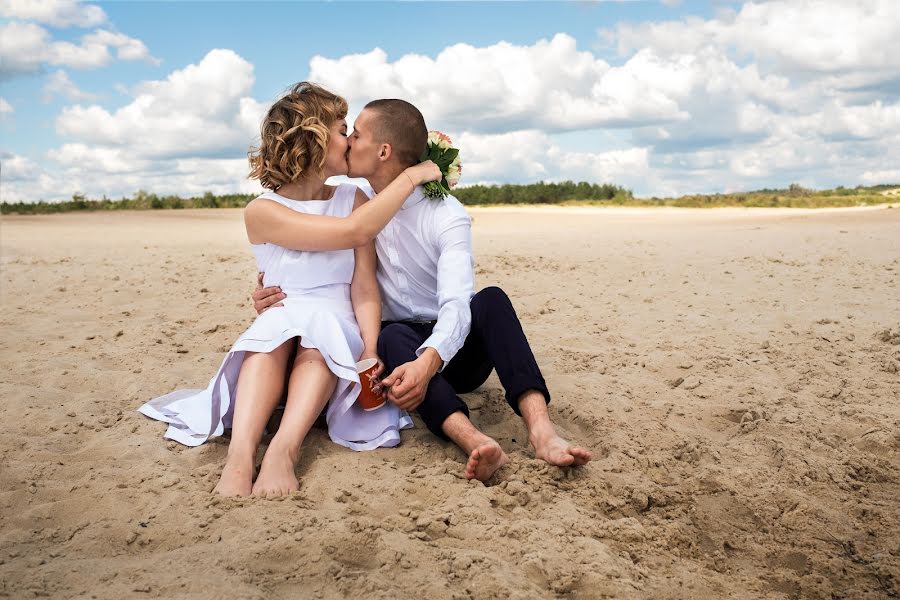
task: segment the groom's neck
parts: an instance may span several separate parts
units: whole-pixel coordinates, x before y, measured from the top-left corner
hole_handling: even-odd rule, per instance
[[[397,177],[405,170],[405,167],[401,165],[385,165],[375,174],[369,178],[369,182],[376,194],[382,191]]]

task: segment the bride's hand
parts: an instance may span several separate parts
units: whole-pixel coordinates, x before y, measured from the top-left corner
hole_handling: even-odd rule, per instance
[[[439,181],[443,176],[439,167],[432,160],[428,160],[408,168],[404,171],[409,177],[415,185],[419,185],[434,181]]]
[[[251,296],[254,303],[254,307],[258,314],[261,314],[274,306],[285,306],[281,301],[286,297],[279,287],[263,287],[263,281],[264,273],[259,272],[258,275],[258,284]]]
[[[359,359],[359,361],[370,359],[375,359],[377,363],[375,370],[373,373],[373,377],[376,384],[373,389],[374,392],[379,395],[382,393],[382,389],[380,381],[381,376],[384,374],[385,366],[376,351],[365,350]]]

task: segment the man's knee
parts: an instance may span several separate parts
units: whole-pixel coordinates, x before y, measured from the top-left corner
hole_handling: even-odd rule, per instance
[[[489,310],[495,307],[504,306],[510,306],[511,302],[507,294],[500,288],[493,285],[482,290],[475,294],[471,302],[471,307],[473,311],[480,311]]]

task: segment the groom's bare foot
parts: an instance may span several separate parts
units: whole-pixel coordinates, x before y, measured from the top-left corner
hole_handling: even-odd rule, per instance
[[[242,459],[228,458],[224,467],[218,483],[213,490],[216,493],[226,497],[245,496],[249,496],[251,493],[254,470],[253,459],[241,460]]]
[[[552,465],[561,467],[566,466],[582,466],[591,460],[592,456],[590,451],[573,445],[558,436],[554,433],[542,436],[535,436],[530,440],[535,450],[536,457]]]
[[[295,466],[298,458],[297,453],[290,451],[272,442],[267,449],[263,459],[258,477],[252,487],[252,496],[271,498],[289,495],[290,493],[299,489],[299,482],[295,474]]]
[[[501,467],[509,462],[508,457],[496,441],[491,440],[485,442],[473,449],[469,456],[465,469],[465,475],[467,479],[476,479],[483,482],[487,480]]]

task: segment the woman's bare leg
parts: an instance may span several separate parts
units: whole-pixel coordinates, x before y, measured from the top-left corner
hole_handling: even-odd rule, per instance
[[[295,467],[299,459],[301,444],[334,391],[337,379],[318,350],[298,347],[288,386],[288,396],[285,410],[278,431],[271,441],[265,453],[258,478],[252,488],[253,495],[267,497],[283,496],[300,488],[295,473]]]
[[[283,393],[284,379],[289,357],[297,339],[291,339],[269,353],[247,353],[242,363],[235,394],[235,409],[232,427],[232,433],[225,464],[220,479],[214,491],[225,496],[246,496],[251,493],[256,453],[266,424]]]

